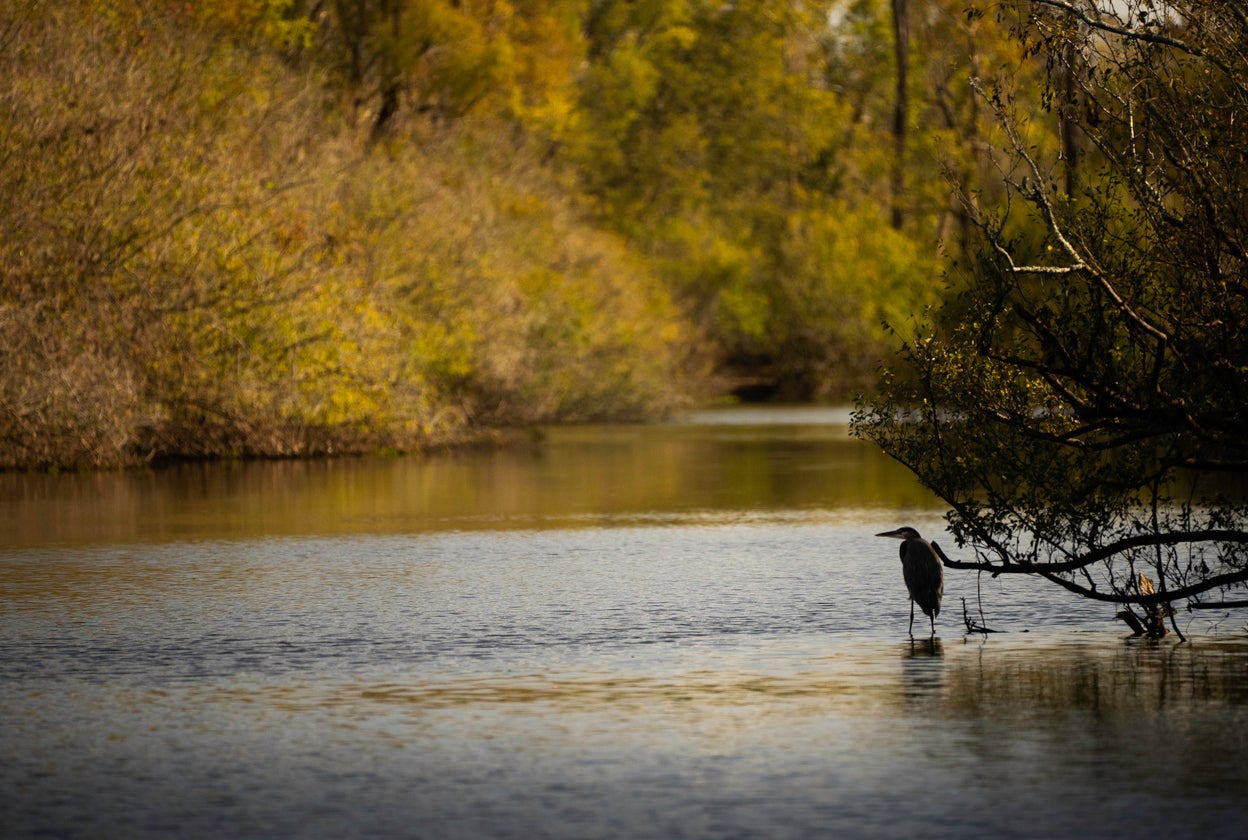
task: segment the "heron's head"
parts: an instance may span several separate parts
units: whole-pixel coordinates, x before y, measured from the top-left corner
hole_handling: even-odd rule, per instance
[[[908,526],[904,526],[894,530],[877,534],[875,536],[895,538],[903,540],[914,539],[919,539],[921,534],[915,529]]]

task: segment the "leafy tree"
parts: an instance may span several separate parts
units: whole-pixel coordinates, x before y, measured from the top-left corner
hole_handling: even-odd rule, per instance
[[[1248,200],[1248,127],[1248,17],[1236,4],[1139,0],[1109,5],[1060,0],[1033,0],[1017,36],[1050,69],[1048,97],[1060,119],[1076,122],[1081,176],[1071,179],[1054,147],[1033,142],[1034,125],[1054,116],[1022,110],[1009,72],[976,82],[983,104],[997,116],[1007,142],[996,163],[1009,200],[990,214],[968,184],[963,198],[978,231],[979,252],[922,335],[904,347],[905,368],[887,375],[881,394],[856,414],[855,431],[904,464],[950,505],[949,523],[958,544],[973,549],[974,560],[946,564],[989,572],[1037,575],[1082,596],[1122,605],[1127,620],[1157,635],[1175,603],[1207,608],[1248,607],[1248,513],[1242,481],[1248,473]]]
[[[705,0],[665,0],[643,3],[604,0],[591,6],[586,21],[588,65],[581,78],[582,97],[566,154],[579,168],[585,189],[600,200],[606,218],[652,260],[725,372],[773,381],[786,399],[827,398],[850,389],[875,367],[884,345],[878,326],[890,298],[911,300],[929,295],[935,246],[920,239],[935,228],[926,220],[909,231],[879,232],[891,213],[888,120],[873,126],[864,104],[879,83],[873,41],[891,31],[872,27],[838,40],[829,26],[830,4],[750,0],[726,5]],[[848,20],[848,27],[880,11],[874,8]]]
[[[499,94],[510,71],[508,45],[502,31],[513,10],[506,0],[469,5],[443,0],[334,0],[328,3],[303,1],[305,19],[315,20],[314,34],[307,39],[313,56],[336,71],[361,116],[370,123],[374,140],[381,137],[397,114],[406,109],[456,118],[475,108],[483,99]],[[295,0],[289,0],[281,10],[294,6]],[[276,5],[278,0],[266,0],[266,6]]]

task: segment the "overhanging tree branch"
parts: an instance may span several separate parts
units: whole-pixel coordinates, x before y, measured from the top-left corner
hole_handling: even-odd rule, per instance
[[[1248,532],[1236,530],[1204,530],[1189,532],[1167,532],[1143,534],[1119,540],[1078,556],[1069,561],[1044,563],[1017,561],[1002,565],[975,561],[956,561],[946,556],[938,546],[933,545],[945,565],[952,568],[992,572],[994,576],[1001,573],[1022,574],[1060,574],[1075,571],[1124,553],[1141,548],[1217,542],[1248,545]]]
[[[1248,35],[1241,10],[1189,0],[1158,4],[1140,0],[1110,6],[1071,0],[1034,0],[1019,34],[1030,58],[971,88],[1000,126],[999,148],[983,159],[987,187],[964,183],[956,188],[980,243],[929,329],[904,349],[910,371],[887,381],[884,398],[855,430],[907,466],[950,507],[948,523],[955,540],[974,549],[974,562],[952,561],[933,543],[948,568],[1037,576],[1090,600],[1153,607],[1218,591],[1228,599],[1201,609],[1248,607],[1237,595],[1248,583],[1248,493],[1232,479],[1248,475],[1248,429],[1242,421],[1248,397],[1248,292],[1244,292],[1248,175],[1238,151],[1248,139],[1241,117],[1248,107]],[[1045,122],[1053,86],[1036,102],[1034,70],[1045,72],[1068,93],[1071,68],[1079,70],[1074,102],[1060,109],[1060,120],[1077,120],[1083,149],[1097,166],[1082,172],[1077,193],[1061,192],[1051,174],[1060,164],[1059,126]],[[1144,589],[1141,572],[1157,590]]]
[[[1237,584],[1248,582],[1248,568],[1204,579],[1199,583],[1163,592],[1135,595],[1116,592],[1106,592],[1083,586],[1071,580],[1046,572],[1039,572],[1043,577],[1051,582],[1085,598],[1103,602],[1126,604],[1135,604],[1143,606],[1172,603],[1176,601],[1185,600],[1210,591]],[[1242,604],[1248,608],[1248,602],[1224,602],[1223,605]]]

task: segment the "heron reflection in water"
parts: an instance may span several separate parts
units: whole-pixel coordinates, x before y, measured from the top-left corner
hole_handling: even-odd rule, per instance
[[[939,615],[943,593],[943,569],[941,559],[928,541],[924,540],[915,528],[904,526],[895,530],[881,533],[875,536],[901,539],[900,554],[904,579],[910,598],[910,634],[913,638],[914,604],[918,604],[923,613],[929,617],[932,638],[935,636],[934,619]]]

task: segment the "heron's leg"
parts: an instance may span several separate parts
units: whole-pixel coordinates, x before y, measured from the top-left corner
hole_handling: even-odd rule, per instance
[[[934,615],[929,615],[929,619],[931,627],[931,636],[934,640],[935,633],[934,628]]]
[[[911,598],[910,605],[910,615],[909,634],[913,639],[913,630],[914,608],[914,602]]]

